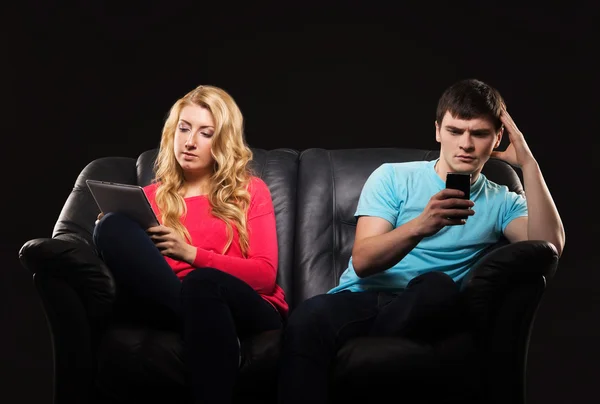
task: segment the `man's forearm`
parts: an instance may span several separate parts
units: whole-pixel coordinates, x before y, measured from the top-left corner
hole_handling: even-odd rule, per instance
[[[415,220],[413,220],[393,230],[383,234],[366,238],[355,243],[353,249],[352,254],[353,266],[358,277],[366,277],[390,268],[400,261],[422,240],[423,236],[419,235]]]
[[[521,167],[523,173],[524,185],[526,196],[528,212],[528,239],[533,240],[544,240],[552,243],[561,255],[565,241],[565,235],[563,225],[559,214],[549,190],[546,184],[539,166],[534,159]]]

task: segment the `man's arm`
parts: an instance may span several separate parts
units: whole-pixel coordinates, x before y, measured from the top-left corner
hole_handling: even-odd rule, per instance
[[[463,225],[466,221],[459,219],[449,219],[449,217],[464,215],[466,210],[468,216],[474,215],[474,211],[470,209],[473,205],[473,201],[461,199],[462,191],[451,189],[444,189],[432,197],[422,213],[417,217],[394,229],[392,224],[383,218],[371,216],[362,216],[358,218],[355,240],[352,252],[352,260],[355,272],[361,278],[389,269],[404,258],[423,238],[435,234],[442,228],[449,225]]]
[[[495,152],[493,155],[521,168],[523,176],[528,212],[528,218],[518,218],[509,223],[505,230],[505,235],[510,242],[525,240],[544,240],[553,244],[561,256],[565,242],[565,234],[562,221],[538,164],[525,141],[523,136],[506,110],[504,110],[501,119],[509,135],[510,141],[509,146],[505,152]]]
[[[391,267],[398,262],[419,243],[423,237],[419,235],[413,220],[395,229],[387,220],[378,217],[366,216],[362,216],[358,219],[355,240],[352,252],[352,260],[355,271],[358,276],[362,278],[385,270]]]
[[[524,240],[544,240],[553,244],[557,249],[559,256],[561,255],[565,242],[565,234],[563,225],[559,214],[552,197],[537,163],[533,160],[522,167],[528,213],[528,217],[522,218],[518,218],[509,223],[505,230],[506,237],[512,242]]]

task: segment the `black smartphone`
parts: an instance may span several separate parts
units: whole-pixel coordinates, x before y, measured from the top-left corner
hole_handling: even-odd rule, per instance
[[[456,189],[461,191],[465,194],[463,199],[470,199],[471,174],[465,173],[458,173],[448,172],[446,179],[446,188]],[[467,216],[461,216],[459,217],[454,217],[457,219],[467,219]]]

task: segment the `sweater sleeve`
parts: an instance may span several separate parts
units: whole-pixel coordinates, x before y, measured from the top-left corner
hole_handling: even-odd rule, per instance
[[[247,227],[249,238],[249,250],[246,258],[227,256],[203,249],[198,247],[196,257],[193,263],[194,267],[212,267],[233,275],[250,285],[254,290],[261,294],[271,294],[275,287],[278,262],[278,250],[275,218],[272,200],[267,186],[260,180],[254,180],[251,191],[252,195],[250,207],[248,213]]]

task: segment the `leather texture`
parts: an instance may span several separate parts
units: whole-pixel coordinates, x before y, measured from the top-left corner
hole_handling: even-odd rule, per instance
[[[389,148],[381,149],[367,149],[339,150],[311,149],[301,153],[299,167],[298,218],[299,216],[296,249],[294,295],[292,303],[296,305],[305,299],[320,293],[324,293],[336,286],[339,278],[347,266],[354,240],[356,221],[354,215],[362,187],[371,173],[383,163],[388,163],[435,159],[439,157],[439,152],[435,151]],[[509,189],[522,194],[523,189],[517,174],[505,162],[495,159],[490,159],[482,172],[491,180],[506,185]]]
[[[152,181],[156,150],[148,150],[137,158],[109,157],[93,161],[82,170],[57,220],[52,237],[29,240],[20,250],[21,263],[32,273],[50,325],[55,356],[55,403],[189,403],[184,362],[179,335],[158,323],[137,318],[135,310],[120,295],[110,271],[98,257],[90,240],[98,209],[84,181],[90,179],[145,185]],[[332,402],[369,402],[394,395],[411,402],[453,402],[524,403],[526,354],[531,326],[542,295],[558,264],[558,255],[551,244],[541,241],[528,241],[509,245],[500,243],[483,257],[462,285],[462,296],[468,312],[464,327],[429,344],[398,338],[358,338],[341,347],[332,369]],[[331,150],[253,149],[252,169],[269,186],[275,208],[279,249],[278,281],[284,290],[292,311],[304,300],[335,287],[350,258],[356,223],[354,213],[362,187],[371,172],[383,163],[436,159],[439,151],[396,148],[368,148]],[[277,371],[281,332],[273,331],[241,341],[242,361],[235,402],[275,402]],[[490,179],[522,194],[523,188],[518,174],[509,164],[491,158],[482,171]]]

